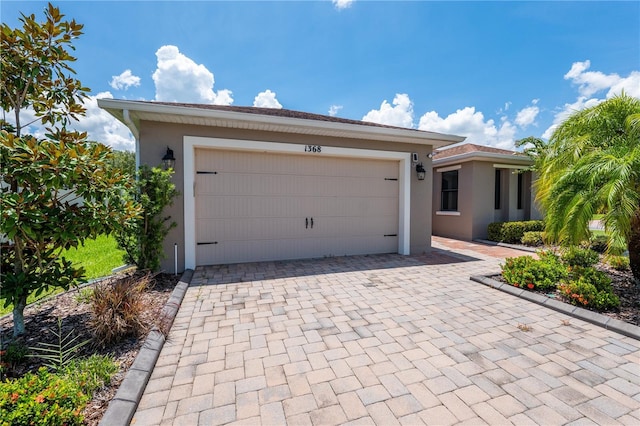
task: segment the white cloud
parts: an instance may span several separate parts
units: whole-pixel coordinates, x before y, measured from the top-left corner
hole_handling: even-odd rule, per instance
[[[331,0],[334,5],[336,9],[340,10],[351,7],[355,0]]]
[[[537,105],[539,99],[535,99],[532,101],[532,105],[524,108],[518,112],[515,119],[515,123],[520,127],[525,128],[530,125],[535,124],[535,121],[541,109]]]
[[[156,88],[156,100],[161,101],[214,104],[219,105],[228,105],[233,104],[232,91],[225,89],[214,92],[214,75],[203,64],[196,64],[193,60],[182,54],[176,46],[166,45],[158,49],[156,53],[157,59],[157,69],[153,74],[153,78]]]
[[[118,76],[112,76],[111,82],[109,83],[112,88],[116,90],[126,90],[130,87],[133,86],[137,87],[140,86],[140,77],[133,75],[131,70],[127,69]]]
[[[282,105],[278,101],[276,98],[276,93],[272,92],[271,90],[267,89],[267,90],[258,94],[254,99],[253,106],[256,107],[268,108],[281,109]]]
[[[133,151],[135,147],[135,142],[133,137],[127,127],[97,105],[97,99],[105,98],[112,99],[113,95],[109,91],[99,93],[94,96],[89,96],[84,102],[84,106],[87,110],[85,116],[79,116],[77,121],[72,120],[68,127],[69,129],[87,133],[88,140],[95,141],[108,145],[117,150],[124,150]],[[46,131],[39,118],[37,120],[33,108],[26,108],[21,110],[21,115],[20,119],[22,125],[33,122],[22,129],[22,134],[30,134],[39,138],[44,138]],[[7,119],[13,124],[15,124],[14,114],[12,113],[7,115]]]
[[[565,74],[564,79],[569,80],[574,84],[578,86],[578,91],[579,95],[575,102],[566,104],[556,112],[553,123],[544,133],[542,137],[549,139],[560,123],[564,121],[568,116],[577,111],[594,106],[606,99],[621,94],[623,90],[627,95],[634,97],[640,98],[640,71],[631,71],[627,77],[622,77],[615,73],[611,74],[605,74],[599,71],[588,71],[591,66],[590,60],[573,63],[570,70]],[[607,91],[603,98],[597,98],[592,96],[604,91]]]
[[[408,95],[406,94],[397,94],[393,100],[393,106],[384,100],[378,110],[370,110],[362,119],[362,121],[371,122],[392,126],[412,128],[413,126],[413,104]]]
[[[97,99],[112,99],[113,95],[109,91],[99,93],[95,96],[91,96],[85,101],[86,115],[80,118],[77,123],[72,126],[75,130],[88,132],[88,140],[94,140],[110,146],[114,149],[119,150],[133,151],[135,148],[135,141],[128,128],[123,124],[97,105]]]
[[[486,120],[482,112],[475,110],[475,107],[464,107],[466,108],[460,109],[444,118],[440,117],[438,113],[434,111],[428,112],[420,118],[418,128],[422,130],[464,136],[467,138],[465,142],[492,146],[505,149],[514,149],[514,139],[517,129],[506,117],[501,117],[501,122],[498,126],[492,119]]]
[[[344,108],[343,107],[342,105],[331,105],[328,112],[330,116],[335,117],[333,116],[337,116],[340,110]]]

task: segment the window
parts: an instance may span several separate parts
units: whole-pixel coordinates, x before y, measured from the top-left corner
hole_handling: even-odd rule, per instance
[[[524,186],[523,173],[518,173],[517,178],[517,209],[523,209],[523,198]]]
[[[442,173],[441,209],[443,211],[458,211],[458,170],[454,170],[452,171],[447,171]]]
[[[495,179],[494,200],[494,208],[498,211],[501,207],[501,173],[502,171],[496,168],[495,173]]]

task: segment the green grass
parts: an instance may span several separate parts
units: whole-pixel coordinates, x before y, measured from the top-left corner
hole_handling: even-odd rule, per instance
[[[71,261],[76,266],[81,266],[85,268],[86,272],[86,278],[90,280],[110,275],[113,269],[123,265],[123,251],[118,249],[116,241],[113,236],[101,236],[93,240],[86,240],[84,246],[80,246],[76,249],[71,249],[64,252],[63,255],[66,259]]]
[[[100,236],[94,240],[86,240],[84,246],[80,246],[76,249],[71,249],[63,252],[63,256],[74,264],[74,266],[81,266],[85,268],[86,279],[90,280],[110,275],[113,269],[123,265],[123,251],[118,249],[116,241],[113,236]],[[50,288],[41,294],[36,298],[32,295],[28,298],[27,303],[32,303],[51,295],[58,294],[64,290],[60,288]],[[4,299],[0,297],[0,315],[4,315],[12,311],[14,306],[4,307]]]

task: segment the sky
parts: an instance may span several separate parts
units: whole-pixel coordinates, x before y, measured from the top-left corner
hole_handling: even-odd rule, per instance
[[[134,138],[125,126],[97,107],[96,99],[103,98],[282,108],[462,136],[468,142],[514,150],[516,140],[530,136],[549,139],[555,127],[571,113],[593,105],[622,92],[640,98],[640,1],[552,1],[500,1],[496,2],[323,0],[314,1],[53,1],[67,17],[84,25],[84,34],[74,41],[77,78],[91,90],[86,115],[73,127],[89,133],[89,137],[120,150],[134,150]],[[34,14],[41,22],[46,2],[1,0],[0,11],[3,23],[20,28],[19,14]],[[28,129],[31,134],[44,134],[37,122]],[[26,111],[22,122],[29,122],[31,111]]]

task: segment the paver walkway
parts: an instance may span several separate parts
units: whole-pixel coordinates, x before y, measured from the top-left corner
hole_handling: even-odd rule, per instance
[[[254,425],[308,424],[319,425],[342,424],[501,424],[640,424],[640,342],[470,281],[469,275],[498,271],[501,256],[523,253],[515,251],[508,253],[470,245],[451,249],[451,240],[434,238],[434,253],[422,256],[381,255],[284,262],[272,262],[198,268],[131,424],[211,425],[228,423]]]

